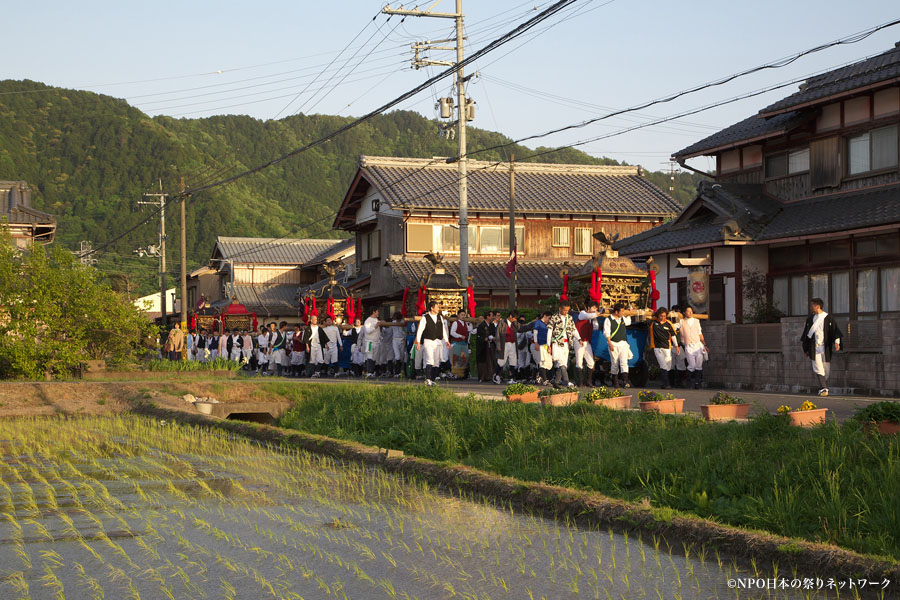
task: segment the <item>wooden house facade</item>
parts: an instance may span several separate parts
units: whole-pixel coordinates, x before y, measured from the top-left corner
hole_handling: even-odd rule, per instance
[[[515,164],[515,199],[518,296],[519,306],[534,306],[538,300],[559,292],[561,281],[560,272],[566,265],[579,266],[595,255],[599,247],[592,234],[603,230],[610,235],[628,236],[652,228],[679,212],[677,203],[643,177],[639,167],[540,164]],[[358,276],[369,278],[361,291],[364,298],[395,309],[405,287],[415,288],[422,277],[432,271],[425,254],[440,253],[449,272],[459,276],[458,179],[456,166],[443,160],[363,156],[334,223],[335,228],[354,233]],[[468,180],[468,252],[476,299],[481,305],[506,306],[509,298],[509,280],[503,272],[511,252],[509,213],[510,164],[470,161]]]
[[[698,188],[697,196],[676,219],[662,227],[619,241],[614,247],[624,256],[653,259],[663,269],[658,277],[664,305],[687,303],[687,271],[677,264],[680,257],[710,257],[712,264],[709,284],[710,318],[741,325],[752,311],[743,278],[758,273],[766,279],[766,299],[783,315],[777,332],[773,328],[765,336],[787,342],[769,340],[766,351],[796,355],[795,343],[812,298],[821,298],[845,330],[845,348],[875,359],[855,377],[847,372],[846,387],[900,390],[900,381],[892,380],[892,345],[897,337],[891,328],[900,318],[900,61],[900,44],[886,52],[811,78],[794,93],[766,107],[758,113],[673,154],[680,164],[700,155],[715,158],[716,170]],[[757,330],[737,326],[724,341],[732,351],[759,351]],[[879,384],[871,368],[880,360],[887,361],[877,376],[886,378]],[[806,379],[806,369],[791,375]]]

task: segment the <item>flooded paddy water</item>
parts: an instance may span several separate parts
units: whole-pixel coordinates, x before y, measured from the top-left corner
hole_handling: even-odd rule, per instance
[[[827,598],[824,592],[730,590],[728,580],[753,576],[705,547],[669,549],[664,541],[593,530],[523,514],[493,504],[454,497],[424,484],[357,464],[345,464],[299,451],[270,449],[240,437],[132,416],[6,420],[0,424],[0,598],[225,598],[482,599],[595,598],[602,599]]]

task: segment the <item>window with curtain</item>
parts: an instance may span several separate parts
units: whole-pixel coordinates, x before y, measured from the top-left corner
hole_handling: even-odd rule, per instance
[[[790,314],[794,316],[803,315],[807,314],[809,310],[808,306],[809,302],[808,294],[809,284],[807,276],[792,276],[790,280],[791,291]]]
[[[811,298],[818,298],[822,299],[827,309],[829,300],[829,276],[825,274],[810,275],[811,291]]]
[[[852,175],[866,172],[871,170],[870,163],[869,149],[870,141],[870,134],[867,132],[863,134],[849,138],[847,143],[849,156],[848,167],[848,173]]]
[[[788,155],[788,173],[793,174],[808,171],[810,162],[809,147],[792,151]]]
[[[830,307],[826,308],[827,312],[838,314],[850,314],[850,281],[849,272],[832,273],[831,280],[831,290],[832,294]]]
[[[567,227],[552,227],[552,243],[553,247],[570,247],[570,242],[569,237],[570,233],[570,229]]]
[[[881,275],[881,311],[900,311],[900,268],[895,267],[889,268],[882,268],[880,273]]]
[[[574,253],[577,255],[592,255],[592,243],[593,239],[592,236],[593,232],[591,228],[575,228],[575,246]]]
[[[524,254],[525,244],[525,230],[524,226],[516,226],[517,254]],[[501,251],[507,253],[511,251],[511,245],[510,243],[509,228],[507,227],[502,228]]]
[[[501,228],[497,227],[480,227],[480,239],[479,252],[485,254],[496,254],[501,252],[502,238]]]
[[[857,271],[857,309],[858,313],[877,312],[877,271],[873,269]]]
[[[772,284],[772,304],[782,312],[786,314],[789,312],[789,282],[787,277],[778,277],[773,279]]]
[[[885,169],[898,166],[898,128],[895,124],[851,137],[847,141],[847,148],[849,156],[848,165],[848,173],[852,175],[863,173],[873,170]]]

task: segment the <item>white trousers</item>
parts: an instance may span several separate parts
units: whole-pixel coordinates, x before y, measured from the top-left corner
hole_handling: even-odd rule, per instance
[[[339,351],[336,342],[329,342],[324,349],[323,355],[323,359],[325,363],[330,365],[338,362]]]
[[[249,349],[243,349],[241,352],[242,359],[246,357],[248,363],[252,356],[252,348]]]
[[[610,351],[611,370],[611,374],[615,375],[628,373],[628,363],[630,351],[630,346],[626,339],[618,342],[614,342]]]
[[[525,349],[517,350],[517,366],[520,368],[525,368],[529,366],[531,361],[531,354],[527,347]]]
[[[670,348],[654,348],[654,353],[660,369],[667,371],[671,370],[673,366],[673,350]]]
[[[351,348],[351,363],[357,365],[362,365],[365,361],[365,355],[358,344],[353,344]]]
[[[393,361],[402,361],[405,353],[406,338],[405,337],[394,337],[391,343],[393,354]]]
[[[703,358],[702,354],[703,346],[701,343],[692,343],[685,346],[686,361],[687,365],[687,370],[692,372],[698,370],[702,370],[703,366]]]
[[[234,346],[230,354],[230,358],[232,361],[239,362],[241,357],[241,349],[239,348],[234,348]]]
[[[674,355],[673,356],[673,366],[676,370],[681,371],[686,371],[686,352],[682,347],[681,351]]]
[[[257,359],[259,364],[262,365],[266,364],[268,361],[268,355],[262,350],[258,350],[257,355]]]
[[[583,365],[592,370],[595,363],[592,348],[590,342],[582,343],[579,342],[575,351],[575,367],[579,369],[583,368]]]
[[[823,376],[827,379],[830,375],[830,362],[825,361],[824,347],[822,351],[816,350],[814,357],[811,361],[812,369],[815,374],[819,376]]]
[[[532,351],[535,356],[535,362],[538,367],[543,369],[550,370],[553,366],[553,360],[550,347],[546,345],[541,345],[536,349],[532,345]]]
[[[284,357],[284,349],[279,349],[277,350],[273,350],[270,355],[270,360],[269,362],[270,366],[270,370],[275,370],[276,365],[281,365]]]
[[[303,351],[292,351],[290,358],[290,364],[293,366],[298,366],[304,364],[305,352]]]
[[[569,348],[568,343],[563,343],[562,345],[556,344],[552,344],[552,359],[553,365],[564,369],[567,368],[569,356]]]
[[[309,363],[313,365],[318,365],[323,364],[324,360],[324,355],[323,348],[320,344],[312,343],[310,345],[310,356]]]
[[[516,368],[518,364],[517,359],[517,351],[515,342],[505,342],[503,350],[502,358],[498,358],[498,365],[502,367],[508,363],[511,368]]]
[[[425,366],[439,367],[443,358],[443,351],[446,346],[441,339],[423,339],[421,349],[423,356]]]
[[[365,356],[366,360],[377,360],[379,355],[379,351],[381,344],[380,340],[376,341],[369,340],[364,342],[364,348]]]

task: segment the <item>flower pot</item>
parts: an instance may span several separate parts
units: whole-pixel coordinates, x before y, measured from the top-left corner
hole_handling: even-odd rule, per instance
[[[622,396],[609,398],[597,399],[593,401],[593,405],[603,406],[615,410],[621,410],[630,409],[631,407],[632,396]]]
[[[684,399],[671,399],[673,400],[649,401],[643,401],[639,403],[640,410],[644,412],[657,412],[661,414],[668,414],[683,413],[683,407]]]
[[[900,423],[884,420],[886,421],[879,421],[877,424],[877,429],[881,435],[895,435],[900,433]]]
[[[703,418],[709,421],[731,420],[738,419],[748,419],[750,404],[720,404],[718,405],[701,405],[701,411]]]
[[[825,422],[827,408],[820,408],[822,409],[817,409],[802,411],[792,411],[787,413],[790,418],[790,425],[802,427],[811,427]]]
[[[508,402],[521,403],[536,403],[540,402],[538,395],[538,391],[534,391],[521,394],[514,394],[507,397]]]
[[[566,393],[542,396],[540,399],[541,403],[545,406],[568,406],[577,402],[579,396],[578,392],[569,392],[571,393]]]

